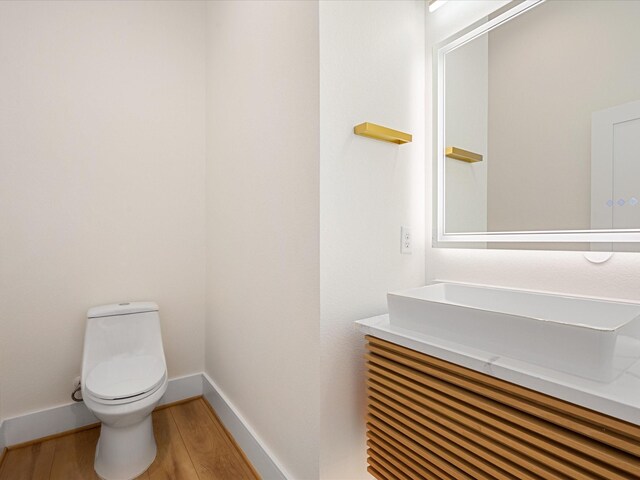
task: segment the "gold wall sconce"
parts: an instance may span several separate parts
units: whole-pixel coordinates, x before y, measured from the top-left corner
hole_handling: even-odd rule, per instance
[[[354,126],[354,134],[397,144],[404,144],[412,141],[412,135],[410,134],[395,130],[375,124],[367,122]]]

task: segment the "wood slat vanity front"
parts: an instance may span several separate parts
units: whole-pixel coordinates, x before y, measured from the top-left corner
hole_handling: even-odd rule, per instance
[[[640,479],[640,426],[609,416],[371,336],[367,336],[367,419],[368,471],[379,480],[445,479],[452,480],[477,479],[576,479],[619,480]]]

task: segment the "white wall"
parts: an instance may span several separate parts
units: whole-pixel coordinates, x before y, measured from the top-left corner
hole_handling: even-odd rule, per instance
[[[589,263],[580,252],[481,250],[434,248],[427,244],[426,269],[428,281],[436,279],[540,290],[544,291],[634,300],[640,300],[640,255],[633,253],[616,253],[608,263],[597,265]],[[427,18],[427,63],[431,61],[431,47],[464,27],[503,5],[503,1],[467,1],[463,2],[449,2]],[[431,153],[431,110],[432,100],[429,93],[427,99],[427,151]],[[431,232],[431,193],[429,188],[427,215],[427,229]],[[427,185],[431,185],[431,170],[427,168]],[[431,77],[427,74],[427,92],[431,92],[430,85]]]
[[[363,341],[352,321],[386,311],[386,291],[424,284],[424,4],[423,0],[355,2],[212,2],[208,4],[180,2],[0,2],[0,61],[10,75],[0,76],[0,162],[1,322],[2,418],[67,402],[73,376],[79,373],[86,309],[92,305],[129,299],[153,299],[160,302],[166,351],[171,376],[206,370],[292,478],[368,479],[365,467]],[[369,120],[413,133],[414,142],[402,147],[352,135],[354,124]],[[400,255],[400,225],[413,227],[413,255]]]
[[[207,142],[208,265],[206,344],[206,370],[293,479],[318,478],[319,382],[319,176],[318,3],[313,1],[223,2],[208,3]]]
[[[80,373],[86,310],[93,305],[129,300],[156,300],[160,306],[165,349],[170,377],[203,371],[205,225],[204,38],[204,4],[199,2],[5,2],[0,2],[0,191],[0,324],[2,379],[2,419],[69,402],[73,378]]]
[[[333,480],[371,478],[366,471],[364,360],[364,338],[353,326],[355,320],[386,312],[386,292],[424,284],[424,27],[425,1],[322,1],[320,5],[320,111],[321,309],[321,419],[320,478]],[[401,146],[353,135],[353,127],[366,120],[413,134],[413,142]],[[400,255],[400,229],[402,225],[412,226],[413,255]]]

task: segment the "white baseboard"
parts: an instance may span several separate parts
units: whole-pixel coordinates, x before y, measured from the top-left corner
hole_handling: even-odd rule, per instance
[[[87,408],[83,402],[68,404],[11,418],[5,419],[0,426],[0,451],[3,447],[15,445],[71,430],[95,423],[100,422]],[[202,374],[199,373],[169,380],[167,390],[161,400],[160,405],[203,394],[202,379]]]
[[[224,394],[208,375],[199,373],[169,380],[167,390],[159,404],[162,405],[201,395],[214,409],[223,424],[232,435],[260,475],[265,480],[285,480],[292,478],[278,462]],[[97,418],[88,410],[84,403],[72,403],[7,419],[0,422],[0,454],[4,448],[79,428],[98,422]]]
[[[181,377],[170,379],[165,393],[158,404],[163,405],[175,402],[189,398],[199,396],[203,394],[203,385],[202,374],[198,373]]]
[[[89,411],[83,403],[72,403],[7,419],[3,420],[3,432],[4,442],[7,447],[78,428],[98,422],[97,418]]]
[[[280,464],[237,410],[221,390],[206,373],[203,373],[203,395],[205,399],[213,408],[223,424],[233,437],[260,475],[265,480],[286,480],[292,478]]]

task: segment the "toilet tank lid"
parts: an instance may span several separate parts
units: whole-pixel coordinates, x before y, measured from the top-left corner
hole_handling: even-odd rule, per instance
[[[89,309],[87,314],[88,318],[94,318],[124,315],[129,314],[151,312],[158,311],[159,309],[157,304],[153,302],[125,302],[117,304],[112,304],[93,307]]]

